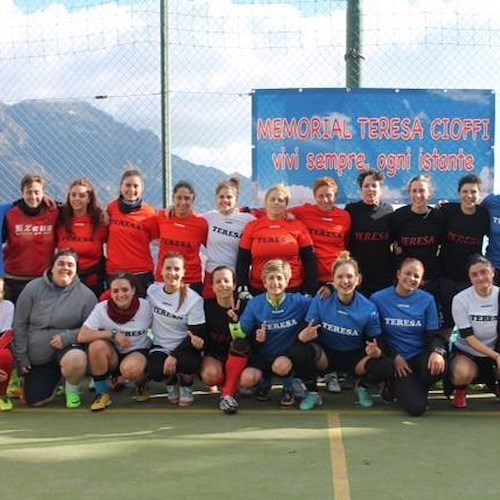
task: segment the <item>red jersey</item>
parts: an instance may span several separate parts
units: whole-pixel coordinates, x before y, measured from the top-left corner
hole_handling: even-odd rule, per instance
[[[276,220],[270,220],[266,215],[248,224],[243,232],[239,247],[250,251],[252,258],[250,278],[250,287],[259,290],[263,290],[262,275],[263,268],[266,262],[272,259],[281,259],[286,261],[290,264],[292,272],[289,288],[300,288],[303,283],[303,269],[300,257],[300,249],[313,245],[311,237],[305,225],[298,220],[288,221],[284,219]]]
[[[4,250],[4,264],[5,272],[13,276],[30,278],[42,276],[44,272],[50,265],[54,255],[55,245],[55,231],[58,214],[58,208],[51,209],[47,208],[42,209],[40,213],[33,215],[27,215],[19,206],[15,206],[7,212],[5,220],[7,231],[7,238]]]
[[[174,216],[169,216],[167,210],[163,210],[158,213],[158,223],[160,238],[160,248],[157,268],[155,277],[157,281],[163,281],[161,270],[165,256],[169,253],[177,253],[183,256],[185,260],[185,271],[184,282],[188,284],[203,282],[202,271],[202,266],[200,254],[201,246],[206,246],[208,231],[208,224],[205,218],[191,213],[187,218],[181,218]]]
[[[323,283],[331,281],[332,277],[332,266],[341,251],[346,250],[348,245],[351,227],[351,220],[350,215],[347,211],[335,207],[332,211],[328,212],[322,211],[317,205],[306,204],[291,208],[287,210],[295,215],[308,229],[314,245],[318,268],[318,280]]]
[[[70,248],[78,255],[79,260],[78,264],[79,272],[84,272],[100,264],[103,256],[103,246],[106,242],[107,236],[107,227],[103,226],[98,227],[94,234],[92,222],[90,215],[85,215],[81,216],[73,216],[71,220],[72,230],[72,234],[69,234],[65,226],[59,224],[57,227],[57,249]]]
[[[107,248],[107,274],[112,275],[121,271],[139,274],[153,272],[154,264],[150,249],[151,241],[158,238],[158,231],[155,208],[143,202],[139,210],[128,213],[121,212],[117,199],[108,205],[107,210],[109,217]]]

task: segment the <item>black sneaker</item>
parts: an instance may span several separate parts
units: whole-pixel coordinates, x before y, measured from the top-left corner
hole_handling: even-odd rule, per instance
[[[383,382],[382,385],[380,392],[380,396],[383,401],[388,404],[393,403],[396,398],[394,392],[393,388],[392,383],[388,382]]]
[[[263,379],[262,379],[257,386],[255,392],[255,398],[259,401],[266,402],[264,401],[269,401],[271,397],[271,384],[269,380]]]
[[[287,406],[285,407],[292,406],[295,402],[295,398],[293,392],[283,389],[281,396],[280,403],[281,406]]]
[[[221,397],[219,403],[219,407],[225,414],[232,415],[237,413],[238,407],[238,403],[236,399],[232,396],[231,395],[228,395]]]

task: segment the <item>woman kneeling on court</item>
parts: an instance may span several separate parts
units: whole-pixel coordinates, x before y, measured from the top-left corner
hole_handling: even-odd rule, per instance
[[[467,404],[467,386],[472,383],[484,383],[497,394],[496,388],[500,364],[500,354],[498,350],[498,338],[499,288],[493,284],[495,273],[493,266],[489,260],[479,254],[471,256],[468,268],[468,275],[472,286],[457,294],[452,300],[452,315],[461,337],[455,342],[450,363],[451,382],[455,387],[455,394],[453,404],[456,408],[465,408]]]
[[[359,403],[363,407],[373,406],[370,390],[373,386],[392,378],[394,369],[392,360],[383,354],[378,341],[381,334],[381,327],[376,305],[355,290],[361,280],[357,262],[351,258],[349,252],[342,251],[333,265],[333,282],[334,292],[327,300],[319,295],[314,298],[306,317],[308,324],[299,334],[300,343],[294,348],[293,357],[297,376],[301,378],[310,391],[315,391],[317,374],[329,371],[341,371],[360,378],[355,387]]]
[[[111,403],[109,380],[109,375],[117,371],[126,379],[136,383],[136,401],[140,402],[147,401],[149,397],[145,388],[147,359],[151,343],[148,333],[152,319],[151,307],[146,299],[138,298],[135,277],[129,273],[119,273],[110,280],[110,298],[105,301],[98,303],[84,323],[78,335],[78,342],[89,344],[88,355],[91,373],[93,377],[96,395],[95,400],[91,406],[91,411],[100,411],[106,409]]]
[[[165,283],[156,283],[150,286],[147,291],[147,297],[152,307],[153,317],[152,327],[153,333],[153,345],[150,351],[148,365],[148,376],[155,381],[166,381],[167,397],[169,402],[181,406],[190,406],[193,402],[193,386],[195,375],[199,372],[201,365],[201,352],[204,347],[206,332],[205,317],[202,297],[184,283],[185,265],[184,257],[179,254],[167,254],[162,265],[162,276]]]
[[[446,353],[444,336],[439,326],[437,307],[433,296],[429,293],[419,289],[424,275],[424,266],[417,258],[406,258],[401,264],[397,274],[397,284],[372,294],[371,299],[377,306],[381,320],[384,340],[394,361],[395,373],[393,388],[396,398],[406,412],[413,416],[420,416],[425,413],[428,403],[428,392],[432,383],[442,378],[446,365]],[[387,391],[384,399],[388,399],[391,391]]]
[[[234,272],[228,266],[218,266],[211,273],[212,288],[216,299],[206,299],[204,305],[208,333],[204,351],[201,372],[201,379],[207,386],[223,386],[219,403],[219,407],[225,414],[236,414],[238,407],[236,396],[241,375],[248,362],[249,350],[249,343],[239,324],[239,316],[246,306],[246,301],[235,300],[235,291],[236,287]]]
[[[62,249],[55,256],[51,268],[45,272],[43,277],[35,279],[28,283],[19,296],[15,309],[14,330],[15,355],[18,368],[24,379],[24,396],[27,404],[31,406],[40,406],[51,401],[55,395],[61,375],[66,379],[65,392],[66,408],[78,408],[81,404],[79,389],[79,383],[84,376],[87,364],[87,358],[84,347],[77,343],[77,335],[84,321],[89,315],[97,301],[94,293],[81,282],[77,274],[78,256],[71,250]]]
[[[305,325],[304,321],[311,299],[299,293],[285,293],[290,281],[292,273],[290,263],[279,259],[267,261],[263,268],[262,278],[266,293],[261,294],[250,300],[240,319],[240,324],[251,344],[251,354],[247,369],[243,371],[240,382],[241,387],[247,389],[257,387],[256,395],[258,400],[265,401],[270,399],[271,381],[272,375],[283,377],[283,389],[280,405],[285,406],[293,405],[296,398],[310,398],[312,407],[322,403],[317,392],[313,395],[305,394],[300,382],[293,378],[293,366],[290,356],[293,348],[297,342],[297,336],[299,332]]]

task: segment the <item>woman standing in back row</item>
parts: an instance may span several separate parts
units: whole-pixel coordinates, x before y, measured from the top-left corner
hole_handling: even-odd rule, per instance
[[[158,238],[158,233],[155,209],[144,202],[143,198],[145,186],[142,173],[135,169],[129,169],[124,172],[121,179],[119,197],[108,205],[109,224],[107,246],[108,259],[106,269],[108,279],[120,272],[128,272],[134,275],[137,286],[137,296],[145,297],[147,287],[154,282],[154,265],[149,243]]]
[[[105,212],[98,202],[94,186],[87,179],[76,179],[70,186],[65,204],[60,209],[57,230],[57,249],[70,248],[79,256],[79,265],[78,274],[82,282],[86,285],[99,297],[104,289],[105,264],[104,259],[104,247],[107,237],[107,217]]]
[[[350,214],[352,223],[349,244],[349,249],[359,265],[362,276],[358,291],[368,297],[374,292],[391,285],[394,272],[394,260],[391,251],[390,218],[393,211],[393,207],[381,200],[383,181],[382,173],[370,170],[366,170],[358,176],[358,185],[360,186],[362,199],[355,203],[346,204],[345,210]]]

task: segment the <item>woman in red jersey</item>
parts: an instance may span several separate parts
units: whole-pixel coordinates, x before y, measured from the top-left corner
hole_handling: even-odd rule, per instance
[[[351,227],[351,221],[349,213],[335,206],[335,202],[338,191],[338,187],[335,181],[327,176],[314,181],[313,192],[316,204],[307,204],[290,208],[287,210],[296,216],[308,229],[313,242],[318,268],[318,279],[321,284],[329,282],[331,278],[331,268],[341,251],[346,250]]]
[[[57,228],[57,249],[70,248],[79,256],[79,268],[78,273],[81,281],[86,285],[99,297],[104,287],[104,258],[103,249],[107,236],[107,217],[105,212],[98,202],[94,187],[89,180],[82,179],[76,179],[70,186],[66,201],[60,210]]]
[[[180,181],[173,187],[173,209],[166,209],[159,212],[157,216],[160,240],[160,246],[158,262],[162,264],[167,254],[175,253],[183,256],[185,260],[185,271],[184,282],[197,292],[201,294],[203,286],[202,264],[200,254],[201,247],[206,245],[208,230],[208,223],[204,218],[194,213],[195,192],[191,184],[185,181]],[[162,281],[161,264],[159,264],[156,273],[156,281]]]
[[[108,278],[120,272],[129,272],[135,276],[137,287],[137,295],[144,298],[147,287],[154,282],[154,264],[150,249],[150,244],[153,240],[158,238],[158,233],[155,209],[143,201],[144,188],[145,188],[143,175],[139,170],[129,169],[123,173],[120,184],[120,196],[108,205],[107,210],[109,218],[107,248],[108,256],[106,270]]]
[[[290,198],[289,190],[284,185],[278,185],[269,189],[265,196],[265,207],[266,215],[248,224],[245,229],[240,241],[236,269],[239,296],[243,298],[248,292],[248,286],[251,293],[260,293],[264,291],[261,277],[264,265],[268,261],[274,259],[283,259],[291,265],[292,275],[288,287],[288,291],[302,291],[312,294],[316,292],[318,283],[318,275],[316,259],[313,249],[313,242],[305,225],[297,220],[287,220],[287,209]]]
[[[3,240],[5,244],[4,248],[5,292],[6,298],[15,303],[19,295],[28,282],[35,278],[42,276],[44,272],[50,265],[54,254],[55,244],[55,230],[58,213],[57,206],[49,207],[44,200],[45,179],[39,175],[26,174],[21,181],[22,199],[13,206],[7,213],[5,218]]]

